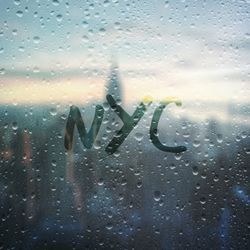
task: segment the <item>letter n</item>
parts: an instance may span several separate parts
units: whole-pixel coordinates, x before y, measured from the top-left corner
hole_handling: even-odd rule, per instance
[[[68,150],[72,150],[73,144],[73,138],[75,125],[77,127],[82,144],[88,149],[92,147],[98,133],[103,120],[104,110],[102,106],[98,105],[97,104],[95,111],[95,113],[93,121],[90,129],[88,133],[86,130],[85,125],[80,112],[79,108],[75,106],[71,106],[70,109],[69,115],[67,120],[64,141],[65,148]]]

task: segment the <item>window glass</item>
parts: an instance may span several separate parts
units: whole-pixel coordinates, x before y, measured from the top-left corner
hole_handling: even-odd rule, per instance
[[[0,0],[0,209],[1,220],[0,227],[0,249],[250,249],[249,233],[250,221],[249,207],[250,203],[249,171],[250,157],[250,90],[249,86],[250,66],[250,24],[249,20],[250,0],[219,1],[199,0],[164,1],[148,0],[42,0]]]

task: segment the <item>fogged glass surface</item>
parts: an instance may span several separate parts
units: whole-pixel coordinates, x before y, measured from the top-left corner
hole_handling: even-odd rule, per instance
[[[250,249],[250,218],[249,208],[250,202],[249,172],[250,156],[250,90],[249,86],[250,62],[250,2],[246,0],[222,1],[167,1],[89,0],[85,1],[43,0],[0,0],[0,215],[0,249],[224,249]]]

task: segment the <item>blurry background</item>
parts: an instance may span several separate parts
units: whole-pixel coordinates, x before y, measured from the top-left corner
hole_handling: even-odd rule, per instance
[[[249,187],[250,137],[249,77],[250,71],[250,23],[249,18],[250,4],[249,0],[219,1],[121,1],[115,0],[93,1],[60,0],[42,1],[15,0],[8,1],[0,0],[0,205],[1,220],[0,241],[3,249],[249,249],[250,206]],[[97,103],[105,107],[105,118],[93,149],[87,151],[80,141],[76,130],[73,151],[66,152],[63,143],[65,127],[70,105],[78,105],[88,130],[91,125]],[[136,127],[114,155],[108,157],[104,148],[123,124],[110,108],[104,96],[108,93],[121,100],[122,107],[131,114],[145,96],[151,96],[154,101]],[[168,146],[185,145],[188,150],[179,155],[159,151],[149,140],[149,129],[153,113],[159,102],[166,97],[176,97],[182,101],[182,106],[169,105],[164,111],[159,126],[159,139]]]

